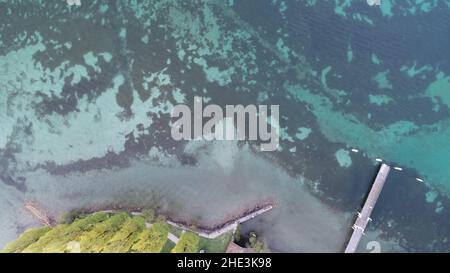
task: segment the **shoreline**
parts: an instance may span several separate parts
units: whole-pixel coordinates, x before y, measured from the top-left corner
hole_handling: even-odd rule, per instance
[[[243,223],[254,218],[255,217],[260,215],[275,208],[275,204],[266,204],[261,206],[257,206],[251,210],[247,210],[246,212],[242,213],[240,217],[233,219],[235,220],[230,220],[221,225],[216,226],[215,228],[209,229],[200,227],[196,227],[195,229],[190,228],[188,225],[181,223],[168,220],[167,221],[170,225],[186,230],[194,232],[205,238],[213,239],[227,232],[232,230],[234,233],[238,225]]]
[[[233,231],[234,233],[238,225],[250,220],[273,209],[277,206],[275,201],[263,201],[250,208],[243,209],[238,213],[226,219],[221,223],[210,226],[204,225],[199,225],[194,222],[190,222],[186,220],[182,221],[170,216],[170,213],[155,213],[158,215],[165,217],[167,223],[173,226],[187,231],[191,231],[196,233],[202,237],[213,239],[229,231]],[[74,212],[80,216],[84,214],[90,214],[102,212],[107,213],[112,213],[127,212],[135,216],[143,215],[142,214],[145,208],[134,208],[130,207],[126,208],[119,205],[110,207],[106,206],[101,209],[96,209],[88,208],[86,209],[82,208],[75,210],[64,212],[68,213]],[[54,217],[48,217],[53,223],[57,223]],[[33,215],[34,219],[35,215]]]
[[[244,229],[254,229],[264,235],[268,242],[275,243],[278,251],[326,251],[340,251],[343,236],[319,236],[312,231],[315,225],[325,225],[325,229],[330,230],[329,234],[342,232],[341,227],[345,228],[346,220],[334,215],[340,209],[327,207],[320,198],[314,197],[304,183],[292,179],[286,180],[286,173],[279,169],[273,170],[264,165],[267,161],[248,151],[239,157],[239,162],[254,162],[250,164],[239,164],[239,168],[234,167],[232,172],[215,176],[214,182],[207,182],[211,172],[215,172],[216,165],[206,165],[202,160],[199,168],[183,168],[168,176],[165,169],[139,162],[130,169],[122,169],[111,172],[90,172],[84,175],[60,177],[50,176],[45,172],[34,174],[36,190],[42,188],[39,183],[43,185],[56,185],[50,195],[47,191],[38,191],[27,199],[43,206],[55,220],[65,212],[90,213],[103,210],[121,210],[129,212],[141,211],[145,208],[153,208],[157,214],[162,215],[175,223],[187,227],[196,226],[195,230],[210,232],[232,225],[237,219],[268,205],[277,203],[279,209],[255,222],[249,222]],[[140,200],[136,192],[143,192],[149,189],[153,197]],[[92,203],[79,197],[89,194],[98,201]],[[123,189],[133,188],[134,192],[119,195]],[[138,202],[128,202],[125,198],[133,198],[138,197]],[[198,193],[193,194],[190,190],[196,188],[203,189]],[[302,247],[293,244],[292,238],[299,241]],[[66,191],[68,183],[73,186],[74,190]],[[181,176],[186,183],[176,183]],[[311,211],[317,212],[320,216],[311,215]],[[269,170],[262,174],[260,169]],[[218,203],[213,200],[225,200]],[[150,180],[147,173],[152,173]],[[253,179],[256,172],[258,179]],[[161,202],[160,196],[166,201]],[[285,236],[286,232],[292,235]],[[246,160],[249,156],[252,160]],[[284,181],[278,183],[272,181]]]

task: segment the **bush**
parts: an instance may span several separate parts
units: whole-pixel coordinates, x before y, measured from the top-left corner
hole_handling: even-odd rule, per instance
[[[172,250],[171,252],[174,253],[197,253],[199,250],[199,243],[200,239],[198,235],[194,233],[190,232],[186,232],[181,235],[179,242],[176,245]]]
[[[19,253],[25,249],[25,248],[39,240],[41,236],[42,236],[50,230],[50,228],[48,227],[43,227],[41,228],[35,228],[29,229],[22,234],[18,239],[6,245],[6,246],[3,251],[3,252],[10,253]]]
[[[238,224],[234,233],[233,237],[233,241],[235,242],[239,242],[241,239],[242,225],[240,224]]]
[[[166,243],[169,230],[169,226],[164,222],[158,222],[153,224],[151,228],[143,231],[138,237],[138,241],[133,245],[131,249],[133,252],[146,253],[160,253],[164,247]]]
[[[44,248],[50,243],[59,239],[62,232],[68,225],[64,224],[60,224],[50,230],[41,237],[40,236],[39,240],[25,248],[22,252],[25,253],[39,253],[43,252],[43,248]]]
[[[72,211],[65,212],[60,216],[57,222],[59,224],[70,224],[74,222],[77,218],[81,218],[87,214],[86,211],[82,210],[70,210]]]
[[[70,224],[60,224],[52,228],[46,227],[27,230],[16,240],[7,245],[3,252],[26,252],[38,253],[53,252],[92,252],[96,253],[103,252],[113,252],[120,253],[129,252],[152,253],[169,252],[171,248],[173,253],[194,253],[198,252],[200,245],[205,245],[205,249],[211,249],[215,251],[221,251],[224,247],[224,242],[231,240],[231,233],[229,233],[227,238],[217,238],[217,240],[208,240],[202,244],[199,237],[196,233],[190,232],[180,233],[180,242],[176,245],[172,243],[168,240],[168,235],[172,228],[169,224],[167,224],[164,217],[154,217],[150,211],[142,216],[144,216],[158,219],[148,230],[145,225],[146,219],[140,216],[133,217],[128,213],[124,212],[111,215],[102,212],[98,212],[81,218],[76,219]]]
[[[146,209],[142,211],[142,217],[147,221],[145,222],[153,223],[155,221],[155,217],[156,217],[155,213],[153,209]]]
[[[108,219],[108,214],[101,212],[89,215],[84,218],[79,219],[75,221],[71,224],[60,230],[58,237],[49,242],[42,250],[44,252],[54,253],[57,252],[64,252],[68,243],[72,241],[76,241],[86,232],[91,230],[96,224]]]
[[[166,222],[167,221],[166,217],[162,215],[159,215],[157,216],[155,221],[158,222]]]
[[[96,253],[101,252],[108,242],[115,234],[119,230],[123,224],[129,217],[128,213],[122,212],[124,213],[119,213],[112,216],[108,219],[94,226],[92,230],[84,234],[80,238],[80,242],[81,252],[92,252]]]
[[[265,243],[261,241],[259,241],[255,232],[250,232],[249,243],[249,247],[253,249],[257,252],[259,253],[263,253],[268,251],[268,249]]]
[[[118,253],[122,253],[129,252],[131,248],[138,239],[138,236],[143,229],[144,231],[145,225],[145,219],[141,217],[134,217],[127,220],[123,225],[119,231],[110,239],[105,247],[101,252]]]

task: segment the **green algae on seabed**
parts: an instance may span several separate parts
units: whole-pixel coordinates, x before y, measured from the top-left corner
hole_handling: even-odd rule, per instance
[[[112,59],[112,55],[108,52],[103,52],[99,54],[107,63],[110,63]]]
[[[109,8],[108,4],[104,3],[103,2],[100,6],[99,11],[102,13],[108,12],[107,11]]]
[[[87,65],[91,67],[97,72],[101,72],[101,68],[97,65],[98,59],[98,57],[94,55],[95,54],[91,51],[83,55],[84,60]]]
[[[405,72],[408,76],[408,77],[412,78],[425,72],[428,72],[433,70],[433,68],[429,65],[425,65],[419,68],[416,68],[417,64],[415,61],[414,63],[411,67],[407,68],[409,67],[405,65],[401,67],[400,71]],[[424,77],[424,75],[421,76]]]
[[[297,85],[285,87],[290,95],[294,100],[307,104],[316,118],[322,134],[332,142],[345,143],[349,146],[361,149],[370,157],[379,157],[389,162],[416,169],[423,177],[450,193],[450,182],[444,178],[450,177],[450,169],[447,164],[450,160],[450,146],[447,142],[450,138],[450,119],[444,120],[431,125],[422,125],[420,128],[412,122],[401,120],[383,127],[377,131],[362,122],[354,115],[334,110],[332,101],[324,96],[311,93],[307,88]]]
[[[351,12],[347,13],[346,10],[350,8],[352,4],[352,0],[335,0],[335,6],[334,13],[342,17],[347,18],[347,16],[352,19],[359,22],[363,22],[368,24],[372,26],[374,25],[374,23],[372,19],[366,15],[356,12]]]
[[[306,5],[309,7],[315,6],[317,4],[317,0],[307,0]]]
[[[123,27],[122,27],[119,33],[119,37],[123,40],[127,39],[126,38],[127,33],[127,29]]]
[[[428,87],[425,92],[425,96],[430,97],[437,108],[435,109],[439,109],[439,103],[443,103],[446,107],[450,109],[450,76],[445,75],[443,72],[439,72],[436,76],[436,80],[428,86]]]
[[[208,67],[207,61],[203,58],[202,57],[200,58],[194,58],[194,63],[195,63],[202,67],[208,81],[211,82],[215,82],[219,84],[220,86],[224,86],[230,83],[231,81],[231,77],[234,73],[234,67],[229,67],[228,69],[221,71],[216,67]]]
[[[393,88],[392,84],[388,78],[389,70],[385,70],[387,71],[380,72],[375,76],[371,79],[375,81],[380,89],[391,89]]]
[[[288,7],[285,1],[283,1],[280,3],[279,12],[282,14],[284,14],[288,8]]]
[[[176,88],[173,92],[172,90],[172,94],[174,98],[175,102],[180,104],[185,102],[185,94],[183,94],[179,88]]]
[[[45,120],[35,116],[34,112],[29,110],[33,104],[39,103],[41,98],[37,93],[58,99],[63,96],[64,86],[69,80],[69,84],[76,84],[85,78],[90,79],[85,67],[79,64],[71,65],[69,61],[64,60],[53,69],[46,68],[38,61],[33,58],[36,53],[44,51],[46,47],[43,43],[34,41],[33,44],[27,45],[0,57],[0,82],[4,83],[0,99],[0,110],[8,106],[11,112],[0,111],[0,150],[8,144],[20,143],[22,152],[16,156],[18,166],[34,166],[40,162],[54,161],[61,164],[65,164],[79,160],[85,160],[95,157],[102,157],[110,150],[117,152],[124,151],[124,135],[134,131],[138,123],[147,124],[151,122],[147,112],[170,112],[168,107],[150,100],[143,102],[135,100],[132,107],[133,117],[126,120],[120,119],[116,114],[124,110],[116,104],[116,95],[120,86],[124,85],[125,77],[120,74],[110,81],[112,86],[93,100],[83,97],[79,97],[76,111],[71,112],[64,116],[54,115],[47,115]],[[23,125],[22,120],[33,123],[33,141],[25,141],[18,137],[13,137],[15,128]],[[103,58],[109,63],[112,59],[112,54],[105,52],[97,54],[88,52],[84,57],[84,61],[93,66],[100,68],[96,60]],[[15,85],[11,83],[10,78],[20,79],[21,91],[14,96],[14,100],[7,104],[9,95],[16,91]],[[67,151],[67,146],[87,148]],[[36,41],[41,40],[40,34],[35,33]],[[97,130],[102,134],[91,134]],[[24,72],[26,77],[20,76]]]
[[[300,140],[304,140],[309,136],[312,131],[310,128],[302,127],[301,127],[297,129],[297,133],[296,133],[295,137]]]
[[[353,52],[350,42],[347,49],[347,61],[348,63],[352,62],[353,58],[354,54],[353,56]]]
[[[334,10],[336,14],[341,16],[346,17],[347,15],[347,13],[345,11],[345,9],[349,8],[351,5],[351,0],[335,0],[335,10]]]
[[[369,97],[369,102],[372,104],[376,104],[374,105],[380,106],[384,104],[388,104],[394,100],[390,97],[386,95],[382,94],[378,95],[374,95],[370,94]]]
[[[144,44],[148,44],[149,40],[149,37],[146,33],[141,39],[141,40]]]
[[[380,8],[381,10],[382,15],[388,17],[392,17],[394,15],[392,11],[392,8],[393,6],[391,2],[393,0],[381,0]]]
[[[330,66],[328,66],[324,68],[321,73],[321,83],[324,84],[322,85],[326,87],[328,86],[327,83],[327,76],[330,71],[333,68]]]
[[[437,194],[439,193],[433,190],[431,190],[426,193],[426,202],[431,203],[433,203],[435,201],[439,194]]]
[[[280,38],[279,38],[276,45],[278,50],[280,53],[283,59],[284,60],[288,62],[290,59],[290,50],[286,45],[285,47],[284,41]]]
[[[355,20],[360,22],[364,22],[368,24],[373,26],[374,24],[373,20],[368,17],[368,16],[360,14],[361,13],[354,13],[352,17],[354,21]]]
[[[352,164],[352,159],[351,159],[349,151],[344,149],[339,149],[335,154],[336,159],[341,167],[346,168],[350,167]]]
[[[72,87],[73,86],[79,83],[84,78],[88,80],[90,80],[90,78],[87,69],[86,70],[85,66],[79,65],[74,65],[71,69],[71,73],[73,77],[71,83]]]
[[[380,7],[382,16],[389,17],[395,16],[393,11],[394,7],[399,11],[398,14],[404,15],[414,15],[419,12],[426,13],[430,12],[438,6],[440,2],[444,2],[450,8],[450,1],[446,0],[442,1],[436,0],[426,0],[428,1],[422,0],[404,1],[392,0],[382,0]],[[404,3],[408,4],[406,6],[402,5]]]
[[[375,65],[380,65],[382,62],[376,54],[372,54],[371,57],[372,63],[377,64]]]
[[[417,5],[420,5],[420,10],[423,12],[429,12],[437,6],[438,2],[438,0],[427,1],[421,0],[417,0],[415,1]]]
[[[436,204],[435,213],[437,213],[437,214],[442,212],[444,209],[444,207],[441,201],[438,201]]]

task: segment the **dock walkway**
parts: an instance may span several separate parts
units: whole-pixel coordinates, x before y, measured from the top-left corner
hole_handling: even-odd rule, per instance
[[[358,216],[353,226],[353,232],[345,250],[345,253],[353,253],[355,252],[368,223],[371,219],[370,216],[385,183],[387,177],[390,171],[390,165],[382,164],[375,180],[374,184],[372,185],[371,189],[362,209],[358,214]]]

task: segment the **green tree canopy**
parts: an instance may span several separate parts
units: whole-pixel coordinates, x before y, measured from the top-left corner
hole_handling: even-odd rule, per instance
[[[166,243],[169,231],[169,227],[167,223],[163,222],[157,222],[152,225],[150,229],[146,229],[138,236],[138,240],[133,246],[131,250],[134,252],[147,253],[157,253],[161,252]]]
[[[92,230],[84,234],[80,238],[80,244],[81,252],[91,252],[96,253],[101,252],[107,243],[115,234],[122,226],[126,220],[130,218],[128,213],[123,212],[114,215],[102,222],[94,226]]]
[[[199,250],[199,243],[200,239],[198,235],[192,232],[186,232],[181,235],[179,242],[176,245],[172,250],[172,253],[197,253]]]
[[[39,240],[40,236],[41,237],[51,229],[48,227],[42,227],[40,228],[35,228],[29,229],[22,234],[18,239],[6,245],[6,246],[3,251],[3,252],[8,253],[17,253],[22,252],[25,248]]]
[[[127,220],[123,225],[119,231],[110,239],[105,247],[101,252],[116,253],[122,253],[129,252],[131,248],[138,239],[140,232],[144,230],[145,226],[145,219],[141,217],[134,217]]]
[[[78,241],[82,234],[86,232],[91,230],[95,225],[107,219],[108,215],[105,213],[100,212],[92,214],[80,219],[75,220],[72,224],[68,225],[60,231],[57,238],[48,243],[44,248],[43,246],[42,252],[52,253],[57,252],[64,252],[66,249],[68,243],[72,241]]]

